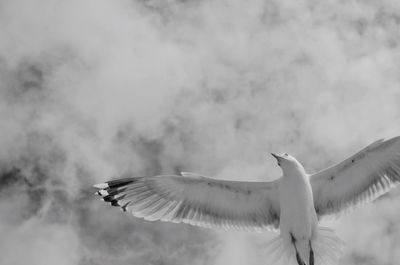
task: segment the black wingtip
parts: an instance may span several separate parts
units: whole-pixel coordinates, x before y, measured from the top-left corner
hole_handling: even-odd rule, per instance
[[[122,187],[130,184],[134,182],[134,179],[130,178],[125,178],[127,179],[120,179],[109,181],[107,183],[110,189],[112,189]]]
[[[114,196],[110,195],[106,195],[108,196],[104,196],[103,199],[105,202],[110,202],[114,200]]]
[[[121,207],[121,210],[125,212],[129,203],[130,202],[122,201],[127,195],[124,192],[129,189],[129,185],[137,181],[138,178],[124,178],[122,179],[118,179],[105,182],[94,185],[94,187],[98,189],[94,194],[101,196],[103,201],[108,202],[112,206]]]
[[[106,182],[93,185],[94,188],[101,190],[106,190],[110,189],[117,188],[128,185],[136,181],[135,180],[134,178],[124,178],[122,179],[111,180]]]
[[[117,200],[113,200],[110,202],[111,206],[120,206]]]

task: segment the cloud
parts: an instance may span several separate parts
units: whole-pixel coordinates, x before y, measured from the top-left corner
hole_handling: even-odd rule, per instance
[[[217,1],[74,1],[40,0],[32,2],[15,0],[0,2],[0,169],[1,175],[0,201],[1,219],[0,227],[9,243],[0,247],[0,255],[6,263],[21,264],[41,264],[47,260],[60,259],[66,264],[142,264],[217,264],[231,259],[230,253],[245,249],[243,255],[230,261],[259,263],[253,257],[251,239],[235,234],[220,234],[191,227],[146,222],[115,213],[93,199],[88,187],[94,183],[126,174],[147,175],[193,171],[220,178],[262,180],[276,179],[280,173],[273,160],[264,156],[271,151],[287,151],[300,159],[309,171],[317,170],[342,159],[377,138],[393,136],[399,133],[399,25],[400,7],[395,1],[371,2],[304,2],[254,1],[250,3],[233,0]],[[376,216],[367,209],[376,209],[376,205],[360,210],[362,233],[352,229],[358,215],[349,216],[337,226],[339,233],[348,239],[358,236],[356,241],[348,240],[349,250],[344,260],[357,265],[364,259],[395,263],[397,253],[381,255],[383,246],[376,245],[374,252],[363,244],[384,233],[384,228],[395,221],[398,216],[389,214],[398,194],[394,192],[389,199],[382,199],[382,213]],[[390,226],[394,233],[386,235],[388,242],[395,242],[397,226]]]

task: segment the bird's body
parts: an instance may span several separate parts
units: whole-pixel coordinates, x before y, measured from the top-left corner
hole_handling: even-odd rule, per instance
[[[283,253],[289,259],[300,265],[336,264],[340,255],[342,243],[332,230],[319,226],[319,219],[327,215],[338,214],[350,208],[373,200],[388,191],[400,182],[400,136],[385,141],[378,140],[342,162],[313,174],[307,174],[300,162],[288,154],[274,155],[282,169],[283,174],[281,178],[267,182],[248,182],[219,180],[192,173],[181,173],[181,175],[164,175],[149,177],[133,177],[114,180],[95,185],[98,190],[97,194],[102,196],[103,200],[132,213],[135,217],[140,217],[152,221],[159,220],[177,223],[181,222],[209,228],[240,229],[262,231],[273,229],[280,229],[280,235],[273,243],[278,246],[272,252],[281,249],[279,256]]]
[[[312,249],[312,241],[318,222],[314,206],[312,191],[308,175],[306,175],[304,171],[299,168],[294,168],[285,175],[283,175],[279,184],[279,198],[281,211],[280,218],[280,234],[286,245],[293,244],[295,252],[299,253],[300,257],[304,260],[308,262],[310,258],[310,252]]]

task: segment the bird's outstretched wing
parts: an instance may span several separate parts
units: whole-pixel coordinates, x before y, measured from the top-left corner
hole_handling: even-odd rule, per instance
[[[396,137],[388,140],[378,140],[342,162],[309,176],[313,192],[315,209],[319,217],[320,216],[340,213],[341,211],[375,199],[385,193],[400,181],[400,137]]]
[[[134,216],[143,218],[151,221],[158,220],[178,223],[182,222],[204,227],[219,227],[227,229],[261,230],[277,228],[279,224],[280,208],[279,204],[278,185],[277,181],[267,182],[247,182],[220,180],[209,178],[193,173],[182,173],[182,175],[164,175],[149,177],[137,177],[113,180],[93,186],[98,189],[97,194],[102,196],[104,200],[114,206],[119,206],[124,211],[131,212]]]

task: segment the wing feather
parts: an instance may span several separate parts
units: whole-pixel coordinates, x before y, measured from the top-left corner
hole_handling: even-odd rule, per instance
[[[400,180],[400,137],[396,137],[385,141],[383,139],[376,141],[344,161],[310,176],[310,181],[312,186],[314,198],[314,203],[316,211],[319,216],[336,214],[361,204],[369,202],[384,194],[396,185]]]
[[[278,228],[279,224],[279,217],[280,211],[277,181],[271,182],[245,182],[221,180],[214,179],[194,173],[183,172],[181,176],[175,175],[163,175],[151,177],[141,177],[118,179],[95,185],[98,190],[97,194],[103,197],[103,200],[126,211],[131,212],[134,216],[143,218],[152,221],[158,220],[178,223],[182,222],[197,226],[210,227],[218,227],[228,229],[261,230]]]

